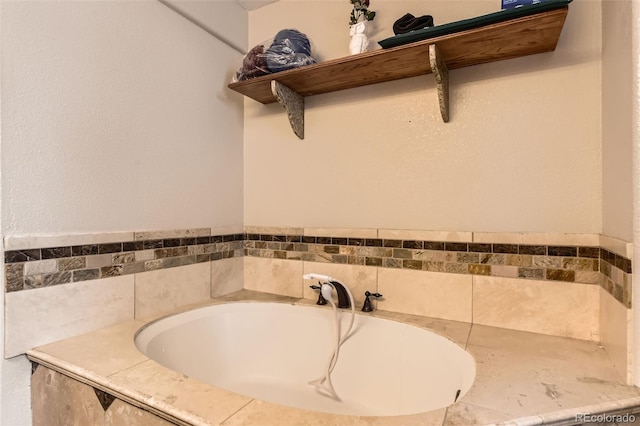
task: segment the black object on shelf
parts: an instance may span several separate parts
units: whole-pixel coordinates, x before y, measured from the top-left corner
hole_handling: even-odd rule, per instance
[[[393,25],[393,30],[395,35],[402,34],[421,29],[434,26],[434,21],[432,15],[425,15],[418,17],[416,17],[410,13],[407,13],[397,20]]]
[[[538,3],[504,10],[476,17],[412,31],[385,39],[378,42],[384,49],[436,37],[497,23],[546,11],[567,7],[572,0],[549,0]]]

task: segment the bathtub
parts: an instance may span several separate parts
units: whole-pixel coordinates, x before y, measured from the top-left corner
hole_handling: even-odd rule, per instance
[[[242,302],[209,306],[161,319],[146,325],[135,336],[136,347],[148,357],[166,367],[206,383],[257,399],[292,407],[328,413],[362,416],[395,416],[422,413],[451,405],[468,391],[475,378],[475,362],[469,354],[454,342],[424,329],[389,320],[356,314],[353,332],[340,348],[339,357],[331,377],[339,401],[325,396],[308,382],[325,375],[328,359],[333,351],[333,337],[334,314],[331,308],[277,303]],[[350,311],[340,310],[342,330],[347,329]]]

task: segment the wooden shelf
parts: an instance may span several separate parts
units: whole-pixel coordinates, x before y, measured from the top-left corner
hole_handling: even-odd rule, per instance
[[[387,49],[382,49],[332,60],[229,84],[229,88],[264,104],[268,104],[279,100],[272,89],[272,80],[303,97],[374,84],[432,73],[432,61],[430,61],[430,46],[435,45],[441,62],[448,70],[546,52],[555,50],[559,38],[568,12],[568,7],[556,9],[456,33],[432,38]]]

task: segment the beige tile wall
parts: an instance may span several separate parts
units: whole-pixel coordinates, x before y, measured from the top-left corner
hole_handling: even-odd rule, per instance
[[[179,307],[203,301],[242,289],[244,258],[234,257],[184,266],[121,276],[66,284],[5,294],[5,358],[16,356],[31,348],[136,318],[142,319],[169,311]]]
[[[30,348],[102,328],[134,317],[134,277],[131,275],[69,284],[5,294],[5,357],[9,358],[23,353]]]
[[[442,231],[409,230],[379,229],[377,238],[390,239],[413,240],[441,241],[458,242],[473,242],[472,232]]]
[[[307,287],[312,283],[302,281],[302,275],[313,272],[332,276],[347,285],[355,296],[357,309],[361,309],[365,290],[381,292],[384,297],[377,302],[377,308],[386,311],[406,313],[533,332],[595,341],[599,340],[599,324],[600,287],[596,285],[580,284],[541,280],[529,280],[465,275],[371,267],[359,265],[347,265],[264,258],[245,257],[245,288],[258,291],[313,300],[317,300],[317,292]]]
[[[381,292],[385,297],[377,302],[377,308],[388,311],[415,314],[559,336],[596,341],[600,339],[600,328],[607,320],[600,321],[600,290],[598,279],[591,284],[501,277],[455,274],[293,260],[245,257],[245,288],[289,296],[298,296],[301,274],[314,272],[329,275],[348,285],[355,295],[357,307],[361,307],[365,290]],[[419,239],[458,242],[483,242],[517,244],[568,245],[599,246],[602,241],[606,247],[627,256],[629,248],[628,243],[595,234],[529,233],[486,233],[381,229],[377,230],[365,229],[304,228],[303,235],[364,238]],[[267,230],[271,233],[286,235],[279,227],[247,227],[255,232]],[[302,290],[304,298],[315,300],[318,294],[304,283]]]
[[[136,294],[135,307],[135,318],[144,318],[175,310],[178,307],[195,303],[210,298],[211,290],[211,267],[210,262],[135,274],[135,290]]]
[[[379,309],[466,322],[472,322],[472,276],[429,272],[378,268],[378,290],[385,298],[378,303]]]
[[[231,293],[243,289],[244,281],[244,257],[232,257],[234,258],[223,259],[210,263],[211,267],[211,298],[216,297]]]
[[[303,297],[303,263],[298,261],[292,261],[277,259],[250,257],[244,257],[244,288],[250,290],[258,291],[294,297]]]
[[[473,276],[473,323],[572,338],[599,341],[599,286],[551,281],[527,280],[496,277],[487,277]]]
[[[627,383],[632,384],[634,379],[632,374],[634,370],[633,353],[633,323],[632,311],[626,308],[622,305],[610,294],[602,288],[600,288],[600,313],[599,318],[601,343],[605,348],[613,364],[622,377]]]

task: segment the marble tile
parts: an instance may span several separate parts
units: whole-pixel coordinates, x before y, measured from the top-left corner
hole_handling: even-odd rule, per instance
[[[633,259],[633,244],[629,242],[616,238],[604,235],[599,235],[599,246],[609,251],[630,259]]]
[[[58,268],[56,259],[48,259],[50,260],[45,260],[26,262],[24,264],[24,275],[44,274],[57,272]]]
[[[244,408],[221,424],[225,426],[242,425],[279,426],[285,425],[344,426],[441,426],[447,409],[436,410],[431,412],[405,416],[383,417],[349,416],[322,413],[299,409],[295,409],[257,400],[254,400]]]
[[[38,351],[69,362],[78,367],[105,376],[107,376],[148,360],[136,347],[132,336],[146,323],[135,320],[130,320],[89,333],[55,342],[37,348]]]
[[[244,226],[240,224],[235,225],[217,226],[211,228],[211,236],[220,235],[241,234],[245,232],[244,230]]]
[[[365,238],[373,239],[377,238],[378,230],[373,228],[304,228],[304,236],[330,237]]]
[[[205,236],[211,235],[211,228],[195,228],[193,229],[167,230],[157,231],[149,231],[135,232],[133,238],[136,241],[174,238],[183,238]]]
[[[542,245],[565,245],[574,246],[578,245],[583,246],[599,246],[599,235],[597,234],[547,233],[523,233],[523,244]]]
[[[441,425],[446,426],[458,426],[483,425],[501,423],[510,420],[512,416],[504,412],[464,403],[464,396],[460,401],[448,407],[444,421]]]
[[[13,264],[5,264],[4,267],[5,291],[8,292],[19,291],[24,289],[24,263],[15,263]]]
[[[114,232],[110,233],[80,234],[64,235],[66,234],[56,235],[13,236],[6,236],[4,239],[4,250],[14,250],[32,248],[54,247],[111,243],[116,242],[129,241],[133,239],[133,232]]]
[[[455,242],[472,242],[472,232],[442,231],[412,230],[378,229],[378,238],[385,239],[410,240],[434,241]]]
[[[217,304],[224,303],[224,301],[216,299],[208,299],[201,301],[184,305],[177,307],[169,312],[165,312],[153,314],[148,316],[136,318],[136,320],[144,323],[145,325],[151,322],[161,319],[173,316],[181,313]],[[225,296],[221,297],[224,298]]]
[[[248,257],[244,257],[244,287],[245,289],[270,293],[299,298],[303,296],[303,262],[299,261],[266,258]]]
[[[131,426],[171,426],[175,424],[153,414],[132,405],[126,403],[118,399],[116,399],[105,413],[104,418],[104,422],[105,426],[120,426],[124,425]]]
[[[136,251],[134,254],[134,260],[137,261],[142,262],[140,261],[154,260],[155,258],[155,250],[153,249],[147,249],[149,250],[144,250]]]
[[[158,270],[135,274],[135,318],[142,318],[171,311],[177,307],[208,300],[211,292],[211,269],[210,262],[206,262],[172,268]]]
[[[633,383],[633,350],[631,342],[633,342],[633,324],[632,311],[628,309],[602,288],[600,288],[600,314],[599,316],[601,343],[604,347],[618,373],[624,378],[627,383]]]
[[[247,301],[270,302],[294,303],[303,302],[304,300],[297,297],[293,297],[260,292],[244,289],[242,290],[215,298],[213,302],[224,302]]]
[[[376,310],[370,315],[394,321],[398,321],[427,329],[435,333],[445,337],[453,341],[463,348],[466,347],[471,328],[470,323],[426,317],[424,316],[414,315],[380,310]]]
[[[599,337],[599,287],[594,285],[538,280],[473,276],[473,323],[479,324],[567,337],[598,341]]]
[[[260,226],[244,226],[244,232],[248,234],[256,234],[279,235],[303,235],[304,228],[300,227]]]
[[[99,426],[104,425],[104,412],[92,387],[61,374],[44,366],[40,365],[31,377],[32,385],[32,416],[33,426],[52,426],[85,425]]]
[[[520,273],[519,268],[515,266],[495,265],[491,265],[491,275],[496,276],[513,278],[517,278]]]
[[[576,271],[575,274],[575,283],[595,284],[599,284],[601,279],[601,272],[580,271]]]
[[[142,402],[187,422],[187,424],[218,424],[231,416],[252,400],[251,398],[208,385],[166,368],[150,360],[110,376],[109,380],[112,385],[119,389],[127,389],[129,393],[134,393],[138,395]]]
[[[54,286],[71,282],[72,278],[72,273],[69,271],[60,272],[51,274],[45,274],[33,275],[25,276],[24,283],[24,289],[35,289]]]
[[[243,289],[244,279],[244,259],[241,257],[232,257],[234,258],[223,259],[216,261],[210,263],[211,271],[211,298],[216,297],[235,292]]]
[[[510,233],[488,232],[473,232],[473,242],[484,243],[514,244],[537,245],[565,245],[574,246],[578,245],[591,246],[599,246],[599,238],[598,234],[581,234],[559,233]]]
[[[472,237],[474,243],[487,243],[510,244],[523,244],[523,233],[509,233],[487,232],[474,232]]]
[[[578,361],[588,361],[606,365],[610,370],[611,364],[602,348],[595,342],[565,337],[555,336],[483,325],[473,324],[467,345],[497,350],[501,353],[507,353],[511,356],[524,356],[527,360],[529,355],[553,359],[564,359],[569,353]]]
[[[513,417],[527,416],[632,397],[640,395],[640,390],[624,384],[602,348],[594,342],[473,325],[467,349],[475,358],[477,365],[476,381],[470,390],[460,402],[507,413]]]
[[[609,401],[602,403],[592,404],[581,407],[578,413],[583,414],[589,414],[597,416],[596,413],[619,414],[635,413],[635,421],[623,422],[600,422],[596,423],[593,421],[589,423],[598,426],[621,426],[625,425],[630,426],[640,424],[640,418],[638,412],[640,405],[640,397],[635,397],[622,399],[613,401]],[[569,409],[565,410],[561,410],[549,413],[544,413],[539,416],[545,424],[573,424],[578,420],[584,421],[584,415],[582,419],[577,419],[577,414],[575,409]],[[586,422],[582,424],[590,424]]]
[[[356,310],[361,310],[365,298],[364,294],[367,290],[373,293],[377,292],[377,268],[359,265],[349,265],[312,262],[304,261],[303,274],[315,273],[327,275],[336,279],[348,287],[354,297]],[[318,299],[318,291],[310,288],[310,285],[318,285],[317,280],[304,280],[303,297],[315,301]],[[374,301],[374,307],[377,302],[372,298]],[[337,295],[335,301],[337,304]]]
[[[544,420],[539,416],[526,416],[522,417],[495,424],[489,424],[485,426],[535,426],[542,425]],[[595,425],[598,426],[603,426],[601,425]]]
[[[133,318],[134,300],[134,276],[122,276],[110,278],[73,283],[38,289],[7,293],[5,297],[5,356],[10,357],[20,354],[31,348],[112,325]]]
[[[85,256],[87,257],[85,259],[87,268],[99,268],[104,267],[111,266],[113,258],[112,254],[102,254],[98,255]]]
[[[378,302],[378,308],[384,310],[466,322],[471,322],[472,294],[472,276],[468,275],[448,274],[431,272],[378,268],[378,291],[384,295],[384,299]]]
[[[69,258],[57,259],[57,268],[61,271],[71,271],[81,269],[86,269],[86,261],[85,257],[71,257]]]

